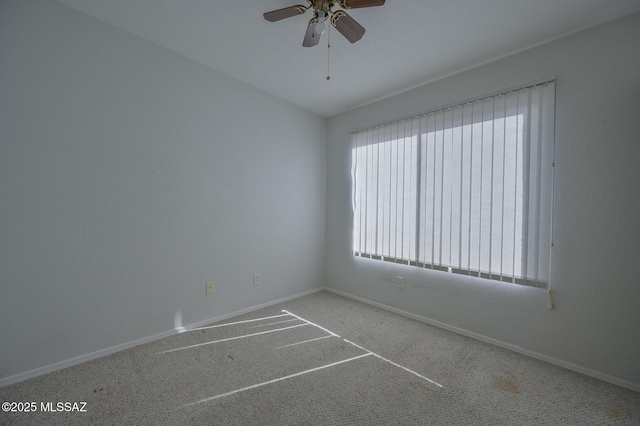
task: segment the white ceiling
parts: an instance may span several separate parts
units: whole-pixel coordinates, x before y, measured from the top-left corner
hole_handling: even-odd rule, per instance
[[[331,79],[327,82],[327,32],[317,47],[305,48],[301,45],[311,12],[274,23],[263,20],[262,13],[296,4],[307,4],[305,0],[58,0],[58,1],[297,105],[325,117],[331,117],[350,109],[584,28],[640,10],[640,0],[387,0],[385,6],[351,10],[347,12],[368,30],[356,44],[350,44],[335,29],[331,29],[330,69]]]

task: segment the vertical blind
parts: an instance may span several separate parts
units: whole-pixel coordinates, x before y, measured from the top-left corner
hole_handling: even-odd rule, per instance
[[[539,287],[548,288],[552,225],[555,101],[555,81],[540,84],[352,133],[353,253],[358,256]]]

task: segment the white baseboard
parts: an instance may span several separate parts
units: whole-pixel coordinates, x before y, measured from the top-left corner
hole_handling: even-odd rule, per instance
[[[462,335],[525,355],[543,361],[598,379],[632,390],[640,393],[640,384],[632,382],[594,370],[575,364],[558,359],[511,344],[482,335],[425,317],[360,297],[328,287],[324,287],[323,290],[389,311],[395,313]]]
[[[318,292],[327,289],[323,287],[322,287],[282,298],[246,308],[216,317],[186,325],[179,330],[175,329],[170,330],[117,345],[89,353],[20,373],[0,379],[0,388],[14,384],[45,374],[53,372],[85,362],[115,353],[130,348],[174,335],[186,330],[188,330],[244,314]]]
[[[315,289],[250,307],[212,318],[187,325],[183,329],[188,330],[248,313],[324,290],[392,312],[487,343],[491,344],[583,374],[635,391],[640,393],[640,384],[632,382],[578,365],[561,360],[514,345],[421,316],[328,287],[320,287]],[[56,371],[140,345],[171,336],[181,331],[173,329],[164,332],[75,357],[4,378],[0,379],[0,388],[21,382],[25,380]]]
[[[261,309],[292,300],[305,296],[319,292],[327,289],[324,287],[317,287],[317,288],[275,300],[263,303],[263,304],[253,306],[213,318],[186,325],[185,329],[189,330],[234,317],[255,311]]]

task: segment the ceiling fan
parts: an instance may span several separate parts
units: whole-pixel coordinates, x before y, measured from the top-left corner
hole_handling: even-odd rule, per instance
[[[303,43],[303,47],[312,47],[317,45],[325,28],[325,21],[330,18],[330,23],[349,41],[353,43],[361,39],[365,32],[365,29],[342,9],[351,9],[378,6],[383,6],[386,0],[308,0],[309,6],[296,5],[262,14],[267,21],[274,22],[305,13],[309,9],[313,9],[314,15],[308,24]],[[333,11],[332,9],[337,6],[343,8]]]

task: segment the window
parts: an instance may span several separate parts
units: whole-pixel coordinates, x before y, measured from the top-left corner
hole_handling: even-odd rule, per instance
[[[353,253],[357,256],[544,288],[548,287],[552,225],[555,97],[555,82],[551,81],[522,89],[352,133],[353,225]]]

